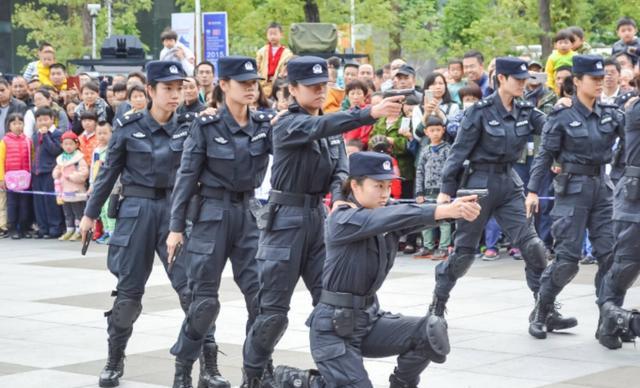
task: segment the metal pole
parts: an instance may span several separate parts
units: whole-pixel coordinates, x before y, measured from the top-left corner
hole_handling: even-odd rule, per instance
[[[355,7],[355,0],[351,0],[351,7],[350,11],[351,21],[351,26],[350,30],[351,36],[351,48],[353,53],[355,53],[356,44],[355,39],[355,24],[356,20]]]
[[[200,0],[195,0],[195,48],[194,52],[196,59],[196,63],[201,62],[202,58],[201,29],[201,5]]]
[[[107,13],[107,37],[111,36],[112,34],[112,0],[104,0],[106,1]]]
[[[92,59],[95,59],[96,57],[96,16],[92,16]]]

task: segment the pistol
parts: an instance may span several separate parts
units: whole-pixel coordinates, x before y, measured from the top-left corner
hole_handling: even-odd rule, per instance
[[[456,192],[456,198],[464,197],[466,196],[477,195],[478,199],[480,199],[488,196],[488,189],[461,189]]]
[[[171,274],[173,267],[174,263],[181,253],[183,245],[184,244],[178,244],[175,249],[172,258],[171,262],[168,264],[167,273],[170,274]]]
[[[393,97],[396,96],[404,96],[405,98],[410,96],[415,95],[415,89],[391,89],[384,92],[383,93],[383,98]]]
[[[93,230],[91,229],[87,232],[85,240],[83,243],[81,250],[81,254],[84,256],[86,255],[89,245],[93,238]]]

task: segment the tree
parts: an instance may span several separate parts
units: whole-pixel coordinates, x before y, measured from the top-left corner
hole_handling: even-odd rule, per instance
[[[551,0],[538,0],[539,10],[539,26],[543,32],[540,35],[540,42],[542,49],[542,57],[546,58],[549,56],[552,50],[551,31],[551,23],[550,6]]]

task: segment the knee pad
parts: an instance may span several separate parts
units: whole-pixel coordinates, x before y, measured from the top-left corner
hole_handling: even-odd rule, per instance
[[[528,265],[540,271],[544,270],[547,265],[546,251],[544,243],[537,236],[524,242],[520,248],[524,259]]]
[[[272,314],[274,315],[262,316],[257,317],[253,326],[252,342],[265,353],[272,353],[276,345],[283,335],[288,325],[288,317],[284,314]]]
[[[419,340],[415,350],[426,356],[427,358],[436,363],[444,363],[450,351],[450,346],[448,334],[448,326],[445,319],[434,314],[428,314],[421,326],[421,340]]]
[[[615,288],[616,288],[622,291],[625,291],[629,289],[637,279],[640,272],[640,262],[636,260],[630,261],[632,260],[623,258],[620,262],[614,263],[611,269],[613,279]]]
[[[121,329],[130,329],[141,313],[142,307],[140,301],[132,299],[116,298],[113,308],[110,313],[110,319],[115,326]]]
[[[207,298],[200,298],[193,301],[189,308],[187,331],[187,333],[195,338],[202,338],[207,334],[212,323],[218,316],[220,305],[217,298],[209,297]]]
[[[451,254],[448,259],[451,273],[455,278],[459,278],[463,276],[467,273],[471,266],[474,260],[474,255],[471,253],[456,253]]]
[[[565,287],[575,277],[579,270],[579,267],[577,262],[565,260],[562,258],[557,258],[554,262],[552,268],[552,272],[551,279],[554,285],[561,288]]]

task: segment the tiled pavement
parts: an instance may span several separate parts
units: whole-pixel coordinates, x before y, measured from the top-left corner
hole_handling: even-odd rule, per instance
[[[536,387],[572,388],[640,387],[640,353],[633,344],[626,344],[622,350],[610,351],[598,345],[593,336],[597,319],[592,282],[595,266],[583,266],[579,275],[561,296],[564,313],[578,316],[581,325],[566,333],[550,335],[546,341],[535,340],[527,334],[527,317],[532,306],[532,298],[523,279],[523,263],[506,258],[490,263],[478,261],[454,291],[448,313],[452,352],[446,364],[431,366],[423,373],[421,387],[489,387],[493,388]],[[81,257],[78,243],[28,240],[16,241],[0,239],[0,387],[97,387],[97,374],[104,364],[106,353],[106,326],[102,313],[110,308],[109,292],[116,284],[105,265],[106,249],[93,244],[87,257]],[[155,266],[143,302],[144,310],[136,325],[128,348],[125,373],[120,385],[125,388],[170,386],[173,372],[172,359],[167,351],[175,340],[182,318],[177,299],[161,267]],[[379,295],[383,309],[408,315],[422,315],[432,295],[434,262],[401,256]],[[220,358],[222,372],[236,386],[240,381],[241,347],[244,337],[245,312],[243,299],[227,267],[224,275],[221,292],[222,310],[218,319],[217,338],[224,354]],[[276,364],[284,363],[304,367],[314,366],[308,351],[308,335],[304,322],[311,309],[309,295],[300,284],[293,298],[289,329],[281,341],[274,356]],[[394,364],[394,358],[365,361],[374,385],[384,387]],[[640,304],[640,287],[633,287],[628,296],[629,305]]]

